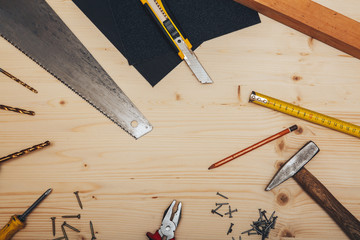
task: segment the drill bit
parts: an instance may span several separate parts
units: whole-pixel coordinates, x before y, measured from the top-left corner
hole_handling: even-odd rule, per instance
[[[22,81],[6,71],[0,68],[0,72],[2,73],[8,77],[12,79],[25,87],[31,91],[35,93],[38,93],[38,91]]]
[[[0,109],[8,111],[16,112],[18,113],[25,114],[33,116],[35,115],[35,112],[34,111],[24,110],[26,109],[17,108],[9,106],[3,105],[0,104]]]
[[[0,162],[6,161],[7,160],[13,159],[17,157],[22,156],[22,155],[27,154],[36,150],[41,149],[45,147],[50,145],[50,142],[48,141],[45,142],[37,145],[35,145],[29,148],[24,149],[18,152],[13,153],[7,156],[0,158]]]

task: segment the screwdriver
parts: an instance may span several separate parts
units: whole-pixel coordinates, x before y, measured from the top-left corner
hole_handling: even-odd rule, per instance
[[[19,231],[25,227],[25,222],[26,218],[33,210],[35,208],[52,192],[52,189],[50,188],[37,199],[22,215],[13,215],[10,220],[0,231],[0,240],[9,240]]]

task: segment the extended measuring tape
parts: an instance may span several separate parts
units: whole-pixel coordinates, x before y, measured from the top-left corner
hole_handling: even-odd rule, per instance
[[[360,138],[360,126],[355,125],[332,117],[303,108],[280,100],[252,91],[249,101],[268,108],[290,115],[310,122],[342,132],[356,137]]]

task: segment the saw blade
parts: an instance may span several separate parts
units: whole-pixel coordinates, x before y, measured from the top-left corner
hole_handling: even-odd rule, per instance
[[[151,131],[152,127],[148,121],[100,65],[80,41],[46,2],[45,0],[0,0],[0,35],[63,83],[136,139]]]

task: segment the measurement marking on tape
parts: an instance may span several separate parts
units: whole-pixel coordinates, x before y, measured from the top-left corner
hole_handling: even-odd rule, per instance
[[[253,91],[250,96],[250,102],[281,112],[304,120],[335,130],[354,136],[360,138],[360,126],[355,125],[351,123],[340,120],[323,114],[285,102]]]

